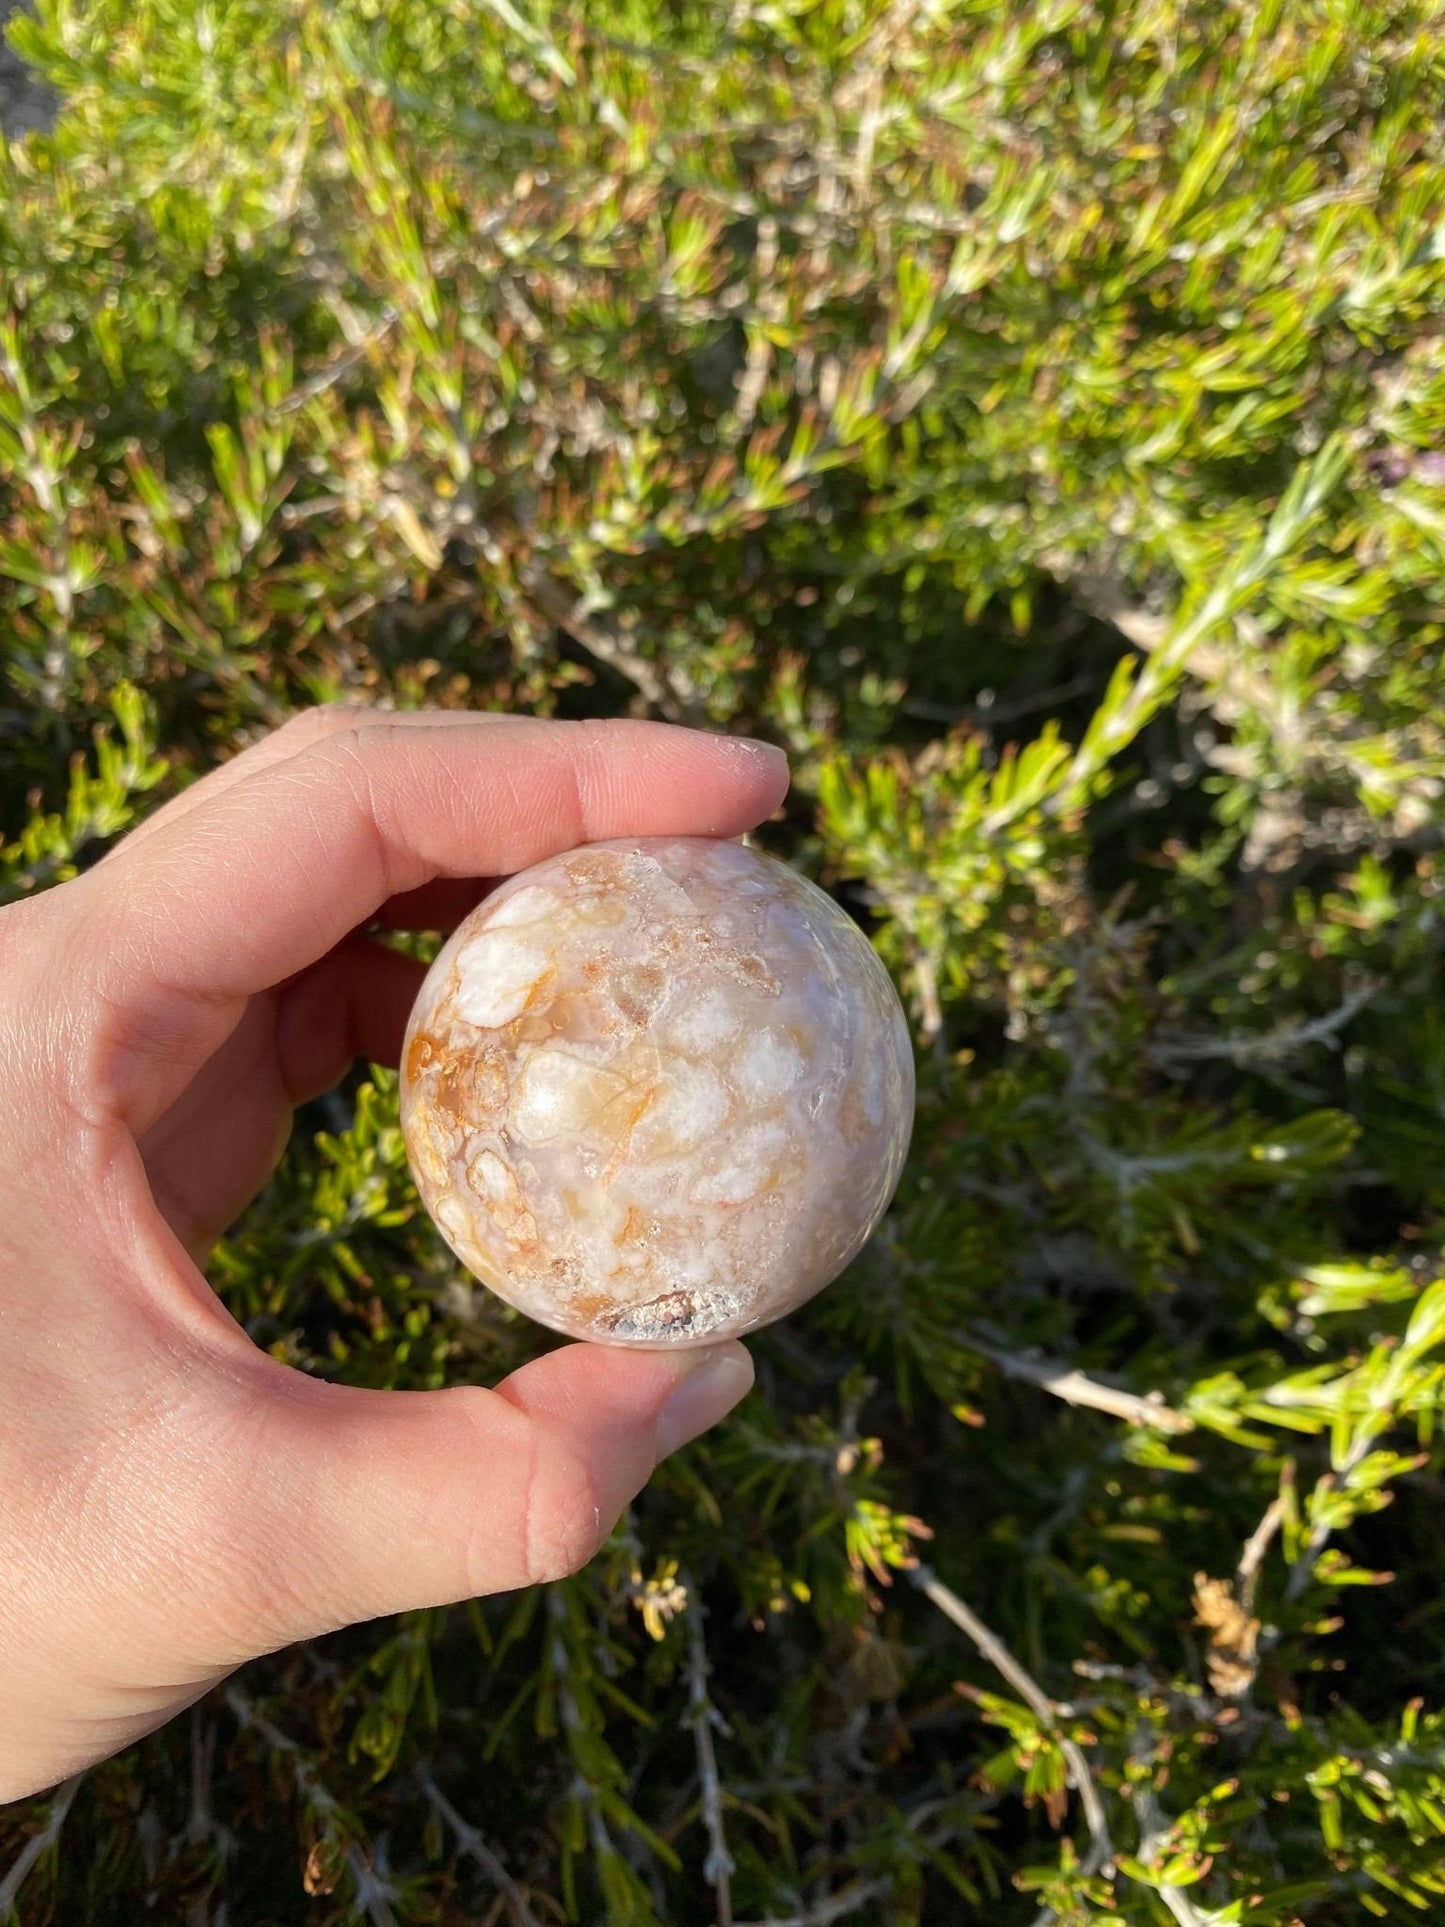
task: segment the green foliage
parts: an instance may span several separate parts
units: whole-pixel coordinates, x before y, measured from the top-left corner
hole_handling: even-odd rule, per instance
[[[73,754],[62,808],[50,812],[34,807],[13,842],[0,842],[0,900],[7,901],[77,874],[79,856],[90,844],[110,840],[137,820],[137,799],[162,782],[168,772],[165,759],[155,754],[151,719],[145,699],[133,685],[122,681],[110,692],[109,703],[120,740],[102,723],[94,729],[94,772],[83,752]]]
[[[147,807],[300,703],[339,696],[581,715],[631,711],[772,736],[793,754],[795,797],[762,838],[840,893],[899,976],[921,1049],[911,1166],[880,1236],[834,1290],[756,1344],[760,1387],[735,1420],[667,1465],[587,1572],[540,1595],[407,1616],[278,1656],[66,1794],[0,1816],[0,1919],[333,1923],[1034,1922],[1341,1927],[1429,1916],[1445,1889],[1445,1651],[1438,1526],[1445,1363],[1445,1022],[1441,1016],[1445,582],[1445,14],[1428,0],[1042,0],[537,3],[533,1],[45,0],[9,34],[61,92],[57,127],[0,151],[0,594],[5,672],[0,889],[14,895],[70,875]],[[532,1354],[540,1336],[462,1277],[415,1203],[396,1124],[394,1078],[381,1069],[308,1112],[277,1178],[213,1256],[214,1283],[258,1343],[306,1371],[374,1386],[493,1380]]]

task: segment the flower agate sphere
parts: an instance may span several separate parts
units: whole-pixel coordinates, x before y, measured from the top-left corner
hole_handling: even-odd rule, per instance
[[[599,843],[547,861],[504,882],[454,933],[424,981],[402,1051],[401,1120],[421,1196],[455,1253],[478,1278],[533,1319],[578,1338],[652,1348],[693,1345],[748,1331],[787,1313],[830,1282],[865,1242],[893,1194],[912,1127],[914,1078],[909,1033],[890,978],[860,931],[824,893],[780,863],[738,844],[689,837]]]

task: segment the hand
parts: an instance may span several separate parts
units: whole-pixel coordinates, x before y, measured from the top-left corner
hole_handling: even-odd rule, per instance
[[[316,1381],[259,1351],[211,1293],[194,1260],[267,1178],[286,1142],[293,1106],[335,1084],[357,1055],[394,1065],[422,966],[357,933],[370,923],[429,928],[456,920],[491,879],[583,842],[632,833],[737,834],[777,806],[787,786],[782,756],[759,746],[651,724],[556,724],[520,718],[334,710],[308,712],[172,801],[83,877],[0,913],[0,1801],[36,1792],[152,1730],[248,1658],[362,1619],[562,1576],[588,1560],[661,1457],[724,1415],[752,1382],[748,1354],[736,1343],[676,1356],[567,1346],[533,1362],[492,1391],[377,1392]]]

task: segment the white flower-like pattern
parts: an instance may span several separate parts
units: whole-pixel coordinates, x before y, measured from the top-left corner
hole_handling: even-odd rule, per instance
[[[426,979],[412,1014],[403,1051],[400,1116],[421,1197],[461,1262],[502,1297],[536,1320],[580,1339],[653,1348],[692,1345],[746,1332],[784,1315],[830,1282],[863,1245],[890,1200],[907,1153],[915,1080],[908,1029],[890,978],[861,932],[828,896],[781,863],[739,844],[688,837],[600,843],[547,861],[503,883],[451,936]]]

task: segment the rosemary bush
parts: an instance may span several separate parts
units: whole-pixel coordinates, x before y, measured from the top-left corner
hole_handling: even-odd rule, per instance
[[[1445,1652],[1438,1417],[1445,1399],[1441,790],[1445,779],[1445,10],[1408,0],[617,0],[606,8],[528,0],[45,0],[9,34],[59,94],[55,128],[0,146],[0,881],[11,896],[64,879],[166,795],[304,702],[646,714],[773,737],[792,753],[794,796],[762,840],[836,891],[894,969],[916,1026],[921,1090],[911,1166],[881,1234],[836,1288],[755,1343],[760,1385],[734,1420],[666,1466],[588,1570],[542,1592],[368,1625],[253,1666],[175,1725],[57,1794],[0,1813],[0,1921],[660,1927],[990,1922],[1271,1927],[1416,1920],[1445,1905]],[[416,1204],[396,1125],[394,1077],[379,1069],[305,1112],[276,1179],[213,1255],[214,1284],[259,1344],[310,1372],[379,1387],[496,1379],[546,1339],[463,1278]]]

